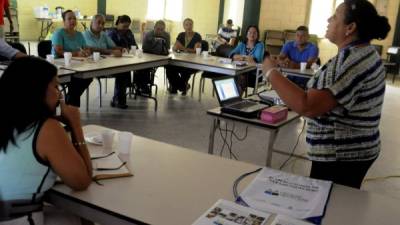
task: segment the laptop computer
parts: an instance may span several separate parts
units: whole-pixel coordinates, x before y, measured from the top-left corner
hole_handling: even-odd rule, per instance
[[[217,94],[217,97],[221,107],[221,112],[232,114],[244,117],[249,118],[257,117],[258,112],[263,109],[268,107],[268,105],[261,104],[250,100],[242,99],[239,92],[238,86],[233,76],[228,78],[213,79],[213,84]]]

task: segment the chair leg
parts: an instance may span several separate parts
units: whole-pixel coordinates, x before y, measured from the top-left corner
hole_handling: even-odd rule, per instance
[[[89,110],[89,88],[90,88],[89,86],[86,90],[86,112],[90,111]]]
[[[105,94],[107,94],[108,86],[108,78],[105,78]]]
[[[164,67],[164,88],[165,86],[168,91],[169,85],[166,73],[166,69]]]
[[[191,97],[193,97],[194,88],[195,82],[195,78],[197,73],[196,72],[193,76],[192,80],[192,84]]]
[[[202,78],[202,85],[200,86],[201,88],[202,93],[204,93],[205,85],[205,78],[202,77],[201,80]]]
[[[201,77],[199,83],[199,100],[198,98],[199,102],[201,101],[202,89],[203,85],[204,87],[204,79],[205,78]]]
[[[98,83],[99,87],[99,106],[101,109],[102,105],[102,86],[100,78],[97,78]]]
[[[255,85],[253,89],[253,95],[257,94],[258,88],[258,78],[256,75],[256,80]]]
[[[393,74],[392,82],[394,85],[395,79],[396,74]]]
[[[158,85],[153,84],[154,87],[155,85],[155,96],[157,96],[158,90]]]

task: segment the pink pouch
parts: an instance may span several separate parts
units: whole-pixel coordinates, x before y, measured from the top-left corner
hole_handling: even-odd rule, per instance
[[[261,114],[260,119],[265,122],[270,123],[276,123],[286,119],[288,114],[288,108],[283,106],[275,105],[277,106],[272,106],[261,111]]]

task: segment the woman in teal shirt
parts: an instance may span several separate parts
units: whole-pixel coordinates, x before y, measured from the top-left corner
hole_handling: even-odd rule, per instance
[[[64,27],[59,29],[55,31],[52,37],[52,46],[53,44],[52,52],[55,58],[62,58],[65,52],[71,52],[73,57],[88,57],[91,53],[90,49],[87,46],[84,38],[81,32],[75,30],[77,24],[77,20],[75,14],[70,10],[66,10],[62,15]],[[90,84],[93,79],[83,79],[72,77],[70,83],[68,83],[68,93],[66,96],[66,103],[79,107],[80,105],[80,97]]]
[[[231,57],[236,61],[245,61],[249,63],[262,63],[263,61],[265,48],[264,50],[264,44],[259,41],[259,28],[254,25],[250,25],[246,31],[246,39],[242,42],[240,42],[236,48],[230,53],[230,57]],[[255,83],[255,73],[245,74],[240,76],[238,82],[242,90],[240,91],[242,92],[249,86],[253,87]]]

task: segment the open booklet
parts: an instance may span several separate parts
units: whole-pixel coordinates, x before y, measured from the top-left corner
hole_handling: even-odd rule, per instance
[[[265,225],[270,215],[269,213],[262,212],[246,207],[240,205],[226,200],[219,200],[199,218],[192,225]]]
[[[282,171],[275,170],[268,168],[263,168],[250,184],[244,190],[237,199],[237,202],[246,206],[263,211],[285,215],[299,219],[305,219],[316,224],[320,224],[324,215],[332,185],[332,182],[328,181],[319,180],[287,173]]]
[[[95,180],[112,179],[110,178],[128,177],[133,176],[133,174],[127,167],[125,162],[124,162],[119,158],[117,153],[113,152],[112,152],[108,154],[97,154],[91,153],[91,156],[93,168],[93,179]]]

